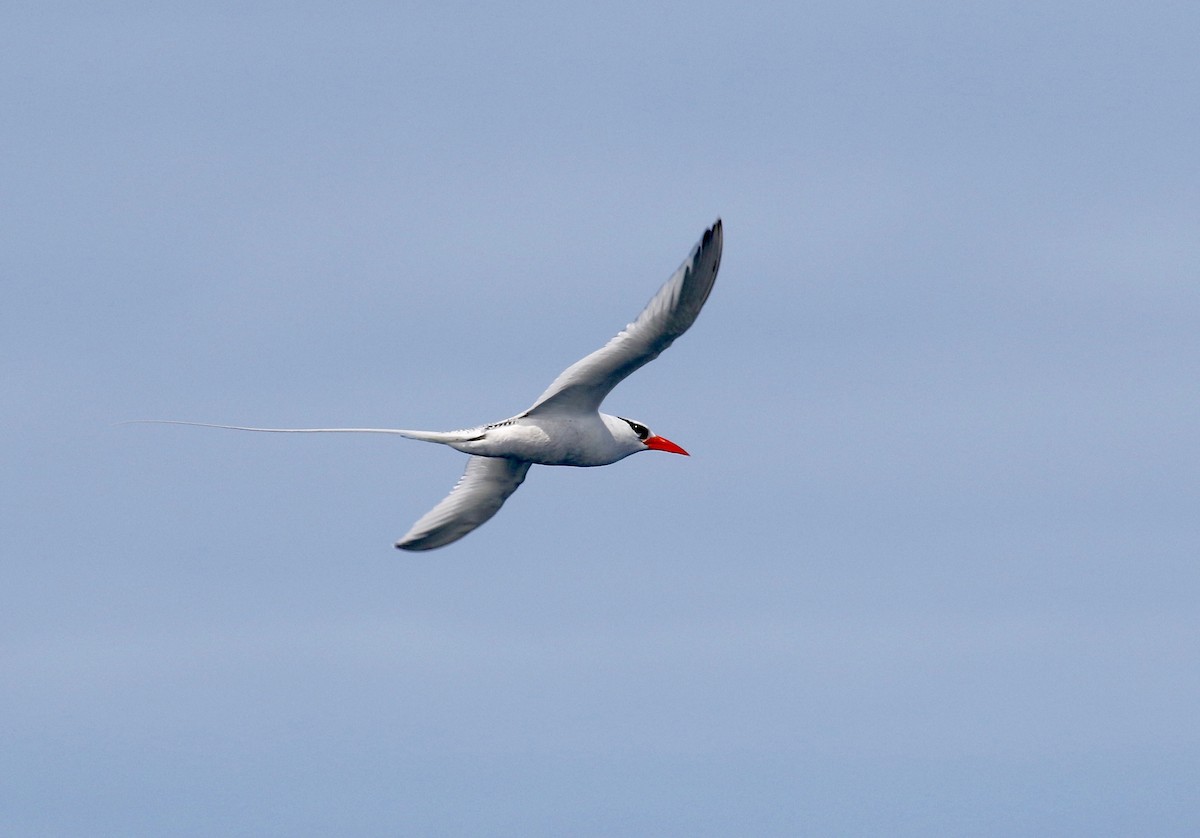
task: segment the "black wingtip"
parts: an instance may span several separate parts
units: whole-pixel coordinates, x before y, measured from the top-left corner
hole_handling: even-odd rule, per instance
[[[705,232],[702,239],[703,246],[709,245],[716,234],[722,231],[722,221],[719,216],[714,223]]]

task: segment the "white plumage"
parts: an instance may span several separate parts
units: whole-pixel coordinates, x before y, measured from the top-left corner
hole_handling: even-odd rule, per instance
[[[449,495],[416,522],[396,546],[406,550],[429,550],[454,542],[490,519],[522,483],[531,465],[601,466],[641,451],[659,450],[686,455],[686,451],[635,421],[598,412],[601,404],[610,391],[630,374],[654,359],[693,324],[711,291],[719,268],[723,238],[722,224],[719,218],[637,317],[603,347],[566,368],[528,410],[502,421],[454,432],[359,428],[265,428],[172,421],[166,423],[274,433],[390,433],[413,439],[444,444],[471,455],[465,472]]]

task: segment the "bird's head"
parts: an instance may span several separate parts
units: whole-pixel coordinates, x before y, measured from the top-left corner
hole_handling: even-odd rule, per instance
[[[623,428],[619,430],[621,436],[627,438],[627,434],[631,434],[633,438],[629,440],[632,445],[635,441],[638,446],[635,450],[656,450],[688,456],[688,452],[678,445],[665,438],[654,434],[644,424],[622,417],[618,417],[628,428],[628,432]]]

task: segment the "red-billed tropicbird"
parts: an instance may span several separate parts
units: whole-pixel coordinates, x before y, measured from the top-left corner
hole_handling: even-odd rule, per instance
[[[448,496],[414,524],[395,546],[405,550],[429,550],[455,542],[491,518],[516,490],[533,464],[586,467],[608,465],[640,451],[655,450],[687,455],[684,449],[638,422],[599,412],[599,406],[612,389],[629,375],[658,356],[693,324],[714,285],[722,252],[722,225],[719,219],[705,233],[685,261],[652,298],[640,315],[604,346],[565,369],[529,409],[508,419],[464,430],[445,432],[364,428],[265,428],[172,421],[167,423],[273,433],[390,433],[413,439],[444,444],[470,455],[465,473]]]

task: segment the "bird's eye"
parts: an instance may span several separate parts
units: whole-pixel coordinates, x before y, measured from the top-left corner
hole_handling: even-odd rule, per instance
[[[623,419],[634,431],[640,440],[646,440],[650,435],[649,429],[645,426],[637,422],[627,419]]]

